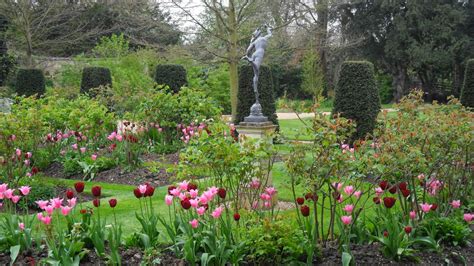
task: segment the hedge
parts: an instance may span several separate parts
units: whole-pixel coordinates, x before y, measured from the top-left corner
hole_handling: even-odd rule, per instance
[[[372,63],[364,61],[347,61],[342,64],[335,93],[335,98],[333,110],[333,114],[340,113],[343,117],[356,121],[357,129],[352,140],[363,138],[372,132],[376,124],[376,119],[381,107],[380,100],[374,74],[374,68]]]
[[[187,85],[187,73],[184,67],[180,65],[166,64],[157,65],[155,75],[155,82],[160,85],[166,85],[175,93],[179,92],[180,88]]]
[[[474,108],[474,59],[469,59],[467,62],[465,70],[464,80],[463,85],[461,92],[460,99],[461,102],[464,106]]]
[[[246,116],[249,116],[250,112],[250,108],[255,102],[255,95],[253,89],[253,77],[254,75],[252,66],[248,65],[243,65],[239,67],[239,83],[238,98],[236,120],[234,121],[236,124],[243,121]],[[272,73],[268,66],[261,66],[258,85],[259,97],[260,103],[262,107],[262,113],[272,122],[276,125],[278,125],[278,121],[276,113]]]
[[[41,69],[33,69],[19,68],[16,76],[15,89],[18,95],[30,96],[36,94],[40,97],[45,91],[45,78]]]
[[[81,89],[81,93],[87,93],[91,94],[90,89],[97,88],[101,86],[112,86],[112,80],[111,73],[109,69],[104,67],[85,67],[82,72]],[[94,94],[90,96],[95,96]]]

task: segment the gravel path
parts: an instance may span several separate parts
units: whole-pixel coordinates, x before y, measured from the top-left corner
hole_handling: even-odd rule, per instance
[[[295,113],[291,112],[293,113],[277,113],[277,116],[279,120],[285,120],[298,119],[298,117]],[[314,117],[314,113],[300,113],[299,116],[301,118],[309,118]],[[382,111],[386,111],[391,112],[398,111],[395,109],[389,108],[387,109],[382,109]],[[331,112],[322,112],[324,116],[325,115],[330,115]]]

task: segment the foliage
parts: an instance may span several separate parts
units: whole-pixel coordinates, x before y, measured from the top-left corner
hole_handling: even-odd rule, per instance
[[[305,54],[302,61],[302,82],[301,87],[303,91],[313,96],[314,99],[322,95],[324,86],[324,74],[321,67],[321,62],[318,53],[315,52],[313,47],[311,45],[310,48]]]
[[[357,126],[357,131],[353,138],[364,138],[367,134],[371,134],[376,125],[377,116],[380,110],[380,101],[375,81],[373,65],[368,62],[361,62],[349,61],[344,63],[341,67],[340,75],[336,90],[333,113],[335,114],[339,113],[346,118],[354,120]]]
[[[465,70],[463,87],[462,88],[460,99],[461,102],[464,106],[474,108],[474,59],[471,59],[467,61],[467,62]]]
[[[421,222],[419,226],[419,234],[422,235],[432,236],[435,240],[451,246],[463,246],[467,244],[471,238],[471,230],[468,225],[461,221],[460,217],[454,216],[456,217],[438,217],[430,219],[426,219]]]
[[[7,78],[12,71],[16,64],[16,62],[15,58],[11,55],[4,54],[6,55],[0,55],[0,86],[2,86],[6,85],[6,82]]]
[[[392,85],[392,78],[390,75],[378,72],[377,72],[375,76],[376,81],[379,92],[379,96],[382,104],[387,104],[392,102],[394,98],[394,93]]]
[[[253,88],[253,75],[254,77],[253,68],[249,65],[242,65],[239,69],[239,83],[237,111],[238,110],[234,123],[238,124],[240,122],[244,121],[244,118],[250,114],[250,108],[255,102],[255,96]],[[276,114],[276,110],[273,86],[273,80],[271,71],[268,66],[261,66],[258,82],[258,89],[260,98],[259,100],[262,107],[262,113],[272,122],[276,125],[278,125],[278,120]]]
[[[123,56],[127,54],[129,50],[129,42],[124,36],[122,32],[120,35],[113,34],[109,37],[105,36],[100,38],[99,42],[96,45],[92,51],[96,56],[101,57],[110,58],[119,57]]]
[[[175,93],[178,93],[182,87],[187,85],[187,73],[184,67],[180,65],[161,64],[156,66],[156,70],[154,78],[155,82],[160,85],[164,85],[168,86],[171,91]]]
[[[308,93],[302,90],[302,80],[303,82],[302,68],[299,66],[292,66],[284,67],[277,65],[273,65],[271,66],[274,84],[275,92],[275,97],[285,97],[289,99],[307,99],[311,97]]]
[[[43,73],[40,69],[30,69],[20,68],[17,73],[15,87],[17,94],[21,96],[21,95],[30,96],[36,94],[40,97],[45,91],[45,79]]]
[[[109,69],[101,67],[88,67],[83,69],[81,85],[81,92],[86,93],[90,93],[93,95],[97,94],[89,91],[92,89],[97,88],[103,86],[112,86],[112,79],[111,74]]]

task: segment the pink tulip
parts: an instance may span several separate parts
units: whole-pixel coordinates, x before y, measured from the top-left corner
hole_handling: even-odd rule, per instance
[[[422,209],[422,211],[426,213],[430,211],[433,205],[426,203],[422,203],[424,204],[420,204],[420,205]]]
[[[165,197],[165,201],[166,205],[170,206],[172,204],[173,196],[169,195],[166,195]]]
[[[265,193],[264,193],[260,195],[260,199],[261,199],[265,201],[272,199],[271,198],[271,196]]]
[[[342,183],[337,182],[333,182],[332,185],[337,191],[341,190],[341,189],[343,185]]]
[[[43,217],[43,213],[39,212],[41,213],[37,213],[37,217],[39,221],[40,220],[41,221]]]
[[[410,211],[409,215],[410,217],[410,219],[414,220],[416,217],[416,212],[414,211]]]
[[[265,190],[265,191],[268,195],[272,196],[277,193],[277,190],[273,187],[267,187]]]
[[[198,199],[201,204],[203,204],[203,205],[208,203],[208,201],[207,197],[203,196],[199,197]]]
[[[355,190],[354,195],[357,199],[359,199],[362,193],[361,191],[356,191]]]
[[[49,225],[51,222],[51,218],[52,220],[51,216],[44,216],[41,220],[45,225]]]
[[[196,199],[190,199],[189,201],[191,205],[191,207],[196,208],[198,207],[199,201]]]
[[[193,228],[197,228],[199,223],[197,219],[193,219],[192,221],[189,221],[189,223],[192,227]]]
[[[177,184],[180,189],[183,190],[187,190],[188,188],[189,181],[188,183],[185,179],[185,181],[183,181]]]
[[[271,206],[271,202],[269,201],[265,201],[264,204],[264,208],[270,208]]]
[[[8,188],[8,184],[4,183],[2,184],[0,184],[0,193],[4,193]]]
[[[352,216],[341,216],[341,222],[342,220],[343,224],[348,225],[350,224],[352,220]]]
[[[466,213],[463,215],[464,220],[469,223],[470,222],[474,219],[474,214]]]
[[[15,190],[9,189],[7,189],[3,194],[6,199],[11,199],[13,195],[14,191]]]
[[[30,160],[27,159],[23,161],[25,166],[29,166],[30,164]]]
[[[55,209],[53,205],[47,205],[44,209],[49,215],[53,215],[52,214],[54,210]]]
[[[17,148],[15,152],[17,157],[20,157],[22,153],[22,151],[21,150]]]
[[[349,214],[352,213],[353,209],[354,209],[354,205],[344,205],[346,206],[342,209]]]
[[[254,201],[252,204],[252,209],[257,209],[258,207],[258,201]]]
[[[342,203],[343,201],[343,197],[341,194],[337,200],[338,203]]]
[[[97,158],[99,156],[96,154],[93,154],[92,153],[91,158],[94,162]]]
[[[75,206],[77,202],[77,198],[73,197],[75,198],[72,198],[68,200],[67,199],[68,205],[68,206],[72,208],[75,207]]]
[[[51,204],[55,209],[59,209],[61,207],[63,200],[64,199],[58,198],[54,198],[50,200]]]
[[[205,207],[200,207],[196,209],[198,215],[200,215],[200,216],[204,214],[206,210]]]
[[[177,188],[170,190],[170,191],[169,193],[174,196],[177,197],[180,195],[180,189],[178,188]]]
[[[75,150],[79,149],[78,148],[78,144],[74,144],[70,146]]]
[[[31,177],[32,175],[31,171],[30,173],[29,171],[26,175],[27,177]]]
[[[38,204],[38,205],[40,209],[44,210],[48,204],[50,202],[48,201],[43,200],[39,200],[35,202]]]
[[[382,188],[378,187],[377,188],[376,186],[375,191],[376,194],[379,198],[382,193],[383,195],[384,190]]]
[[[70,212],[72,208],[68,206],[62,206],[61,208],[61,212],[63,216],[67,216]]]
[[[10,138],[11,141],[15,141],[16,139],[16,135],[11,135]]]
[[[217,208],[213,211],[211,215],[212,215],[212,217],[216,219],[220,217],[222,213],[223,209],[222,207],[219,207]]]
[[[348,195],[352,195],[354,189],[353,186],[347,186],[344,188],[344,192]]]
[[[191,198],[196,198],[198,195],[198,190],[196,189],[191,189],[189,192]]]
[[[250,187],[254,189],[258,189],[260,186],[260,181],[257,179],[253,179],[250,184]]]
[[[32,157],[32,153],[31,152],[27,152],[26,154],[26,158],[29,159]]]
[[[121,142],[123,140],[123,136],[122,135],[118,135],[115,137],[117,141]]]
[[[419,174],[417,177],[420,181],[424,179],[425,177],[426,176],[422,173],[423,174]]]
[[[26,196],[30,193],[31,187],[27,186],[23,186],[19,188],[20,192],[25,196]]]
[[[108,135],[107,139],[111,141],[113,141],[114,140],[116,136],[116,132],[113,132],[109,135]]]
[[[208,190],[212,195],[213,196],[214,196],[218,193],[219,189],[217,187],[213,186],[208,189]]]
[[[26,228],[25,227],[24,223],[19,223],[19,227],[20,231],[22,231]]]
[[[147,185],[139,185],[138,188],[141,194],[144,195],[146,191],[147,187]]]
[[[455,209],[459,208],[461,205],[461,204],[460,200],[453,200],[451,203],[452,207]]]
[[[86,147],[81,147],[80,150],[81,153],[85,153],[86,151]]]
[[[18,203],[21,197],[17,195],[15,195],[11,197],[11,201],[15,204]]]
[[[187,195],[184,193],[180,193],[178,196],[178,197],[180,200],[184,200],[187,199]]]

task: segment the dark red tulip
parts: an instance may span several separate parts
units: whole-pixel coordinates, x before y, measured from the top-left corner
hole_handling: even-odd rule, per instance
[[[383,234],[384,237],[388,237],[389,233],[388,235],[388,231],[384,231]]]
[[[111,208],[112,208],[116,207],[117,203],[117,200],[114,198],[113,198],[109,200],[109,204]]]
[[[233,217],[235,221],[239,221],[240,219],[240,214],[239,213],[235,213],[233,216]]]
[[[400,190],[407,190],[407,183],[405,182],[400,182],[398,186]]]
[[[405,234],[410,234],[412,231],[412,227],[408,226],[407,225],[404,229],[404,231],[407,233]]]
[[[303,205],[305,200],[303,199],[305,198],[299,197],[296,199],[297,204],[299,205]]]
[[[341,193],[337,192],[339,191],[334,191],[332,194],[335,200],[340,200],[341,196]]]
[[[92,187],[91,191],[93,195],[93,196],[98,197],[102,196],[101,195],[101,187],[99,186],[96,186]]]
[[[309,216],[310,212],[310,208],[306,205],[302,205],[300,209],[303,216],[305,217]]]
[[[381,181],[379,184],[379,185],[382,190],[386,190],[389,186],[389,185],[388,181]]]
[[[208,204],[204,204],[201,206],[205,208],[205,210],[208,210],[209,209],[209,205]]]
[[[395,194],[397,191],[397,186],[395,185],[391,187],[390,186],[389,191],[391,194]]]
[[[95,207],[99,207],[100,205],[100,199],[99,198],[95,198],[93,201],[93,204]]]
[[[191,204],[188,198],[185,198],[185,199],[181,201],[181,206],[186,210],[188,210],[191,206]]]
[[[433,211],[435,211],[438,207],[438,205],[434,203],[433,202],[431,209]]]
[[[32,175],[34,175],[38,173],[39,172],[39,168],[35,166],[31,168],[33,169],[31,171]]]
[[[150,197],[154,195],[155,188],[152,186],[147,184],[146,190],[144,194],[145,197]]]
[[[384,197],[383,199],[385,207],[388,208],[392,208],[394,205],[396,201],[396,199],[392,197]]]
[[[80,212],[82,214],[86,214],[87,212],[87,210],[85,209],[81,209]]]
[[[192,190],[196,190],[198,188],[197,184],[193,183],[189,183],[187,189],[188,191]]]
[[[305,199],[307,200],[311,200],[316,201],[318,200],[318,195],[312,193],[308,193],[305,195]]]
[[[138,199],[142,197],[143,196],[139,189],[140,188],[135,188],[133,191],[134,194],[137,199],[138,197]]]
[[[176,186],[170,185],[172,186],[168,186],[168,194],[171,195],[173,195],[169,192],[172,191],[174,189],[176,189]]]
[[[67,189],[66,191],[66,195],[67,199],[72,199],[74,197],[74,193],[71,189]]]
[[[226,195],[226,190],[223,188],[219,188],[217,193],[218,195],[221,199],[225,199]]]
[[[74,187],[77,193],[81,193],[83,192],[85,187],[85,183],[83,182],[76,182],[74,185]]]
[[[374,197],[373,200],[374,203],[376,204],[380,204],[380,198],[378,197]]]
[[[402,194],[405,198],[409,196],[410,194],[410,190],[406,189],[405,190],[401,190]]]

